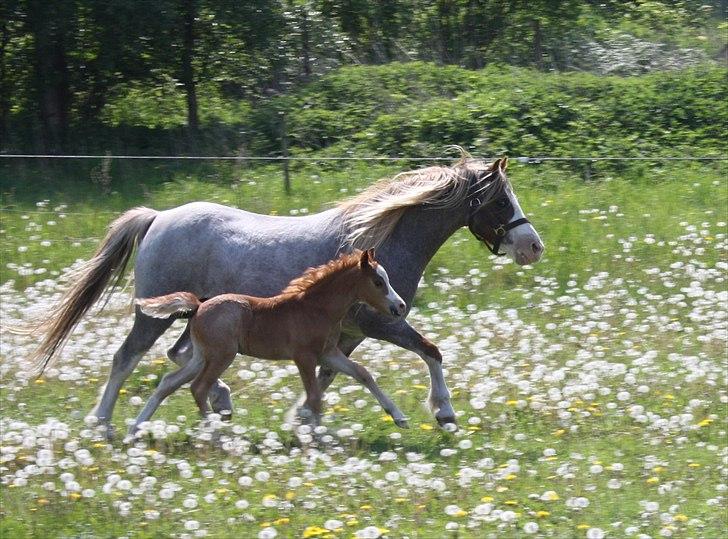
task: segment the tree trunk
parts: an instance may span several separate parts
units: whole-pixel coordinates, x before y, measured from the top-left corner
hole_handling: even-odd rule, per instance
[[[303,77],[304,81],[309,81],[312,73],[310,59],[310,39],[307,12],[307,6],[305,5],[301,7],[301,28],[302,50],[303,72]]]
[[[28,25],[34,39],[34,78],[33,83],[42,129],[41,136],[44,149],[49,152],[58,151],[64,146],[68,133],[71,96],[66,50],[66,25],[71,21],[71,14],[65,11],[66,4],[58,5],[53,9],[53,3],[49,4],[38,0],[28,1]]]
[[[183,39],[182,60],[181,81],[185,89],[186,94],[187,112],[187,123],[190,134],[194,134],[198,129],[199,125],[198,118],[198,109],[195,78],[193,62],[195,50],[195,21],[197,9],[196,0],[183,0]]]
[[[541,27],[539,19],[535,18],[532,19],[533,41],[533,56],[536,67],[540,70],[543,70],[543,61],[542,38],[542,34]]]
[[[11,85],[8,78],[6,54],[7,46],[10,40],[10,31],[8,23],[9,16],[2,16],[2,26],[0,30],[0,151],[4,148],[7,142],[9,112]],[[8,15],[6,12],[2,15]]]

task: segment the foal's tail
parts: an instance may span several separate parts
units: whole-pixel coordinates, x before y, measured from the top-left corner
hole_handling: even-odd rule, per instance
[[[44,333],[43,341],[30,358],[36,365],[35,371],[39,376],[44,371],[54,354],[60,349],[82,317],[101,296],[112,280],[114,287],[118,285],[135,247],[145,235],[158,213],[153,209],[139,207],[128,211],[111,223],[107,234],[92,258],[86,262],[70,275],[74,283],[65,293],[57,305],[53,308],[45,319],[30,327],[23,328],[21,332],[32,334]]]
[[[202,302],[195,294],[188,292],[178,292],[167,295],[143,299],[137,299],[135,302],[140,308],[143,313],[151,317],[164,319],[176,315],[181,315],[187,317],[191,317],[197,310]]]

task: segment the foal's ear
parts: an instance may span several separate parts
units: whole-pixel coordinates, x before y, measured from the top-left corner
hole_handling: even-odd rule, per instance
[[[501,159],[497,159],[492,163],[491,167],[491,171],[496,171],[500,169],[501,167]]]
[[[509,157],[505,156],[500,160],[500,168],[502,171],[506,171],[508,164],[508,158]]]
[[[359,264],[362,269],[365,269],[370,268],[370,255],[369,250],[362,250],[360,256],[360,262]]]
[[[375,260],[375,249],[373,248],[371,248],[366,251],[370,262],[374,262]]]

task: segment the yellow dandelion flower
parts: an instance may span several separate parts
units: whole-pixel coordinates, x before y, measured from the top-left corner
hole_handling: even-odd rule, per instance
[[[580,524],[576,526],[578,530],[583,530],[591,528],[591,525],[587,524]]]
[[[686,515],[682,514],[677,514],[672,518],[676,521],[681,522],[685,522],[689,519],[688,518]]]
[[[416,389],[427,389],[427,386],[420,384],[413,384],[412,387]]]
[[[688,463],[688,467],[695,468],[701,467],[701,464],[692,462],[694,463]]]
[[[698,423],[697,422],[697,426],[702,427],[706,427],[710,425],[713,421],[712,419],[707,418],[705,419],[704,419]]]
[[[507,505],[513,506],[518,505],[518,501],[516,500],[508,500],[504,502]]]
[[[392,422],[394,421],[392,417],[388,415],[382,415],[380,419],[385,422]]]
[[[372,505],[367,504],[360,506],[360,509],[363,510],[370,510],[374,507],[370,506]]]
[[[127,390],[123,388],[119,390],[119,394],[123,395],[127,393]]]
[[[403,498],[399,497],[401,498],[395,498],[395,502],[399,503],[403,503],[407,501],[407,498]]]
[[[659,482],[659,480],[658,478],[653,476],[653,477],[648,478],[646,481],[646,483],[650,484],[654,484]]]
[[[551,515],[549,511],[545,511],[541,510],[535,513],[535,516],[538,518],[545,518]]]
[[[43,379],[39,378],[35,380],[34,383],[40,385],[44,384],[47,382]]]
[[[664,396],[663,394],[663,399],[670,400],[674,400],[674,395],[670,394],[665,394]]]
[[[313,482],[307,482],[303,483],[304,486],[313,487],[315,486]]]
[[[160,358],[161,359],[156,359],[152,361],[152,364],[155,365],[163,365],[165,364],[165,360]]]
[[[517,400],[508,400],[507,402],[506,400],[506,405],[511,406],[516,406],[518,402]]]
[[[452,516],[457,517],[462,517],[467,516],[468,513],[465,511],[461,509],[456,512],[452,514]]]
[[[72,492],[67,496],[70,498],[74,500],[77,500],[81,498],[82,496],[80,493],[76,492]]]
[[[428,431],[433,430],[433,426],[429,424],[420,424],[419,427],[422,430]]]
[[[274,494],[266,494],[263,498],[263,500],[273,500],[277,499],[277,496]]]
[[[481,430],[481,427],[480,427],[476,425],[472,425],[472,426],[467,427],[467,430],[475,432]]]
[[[48,499],[42,498],[41,498],[37,500],[38,505],[43,505],[41,506],[47,505],[50,503]]]
[[[656,466],[651,470],[655,473],[660,473],[664,471],[665,469],[664,467],[660,466]]]
[[[283,517],[273,521],[273,525],[284,525],[289,523],[290,521],[291,520],[287,517]]]
[[[324,534],[329,531],[325,529],[317,526],[309,526],[304,529],[302,537],[306,539],[313,537],[317,537]]]
[[[359,521],[356,519],[354,518],[347,521],[346,520],[346,525],[349,526],[355,526],[359,524]]]
[[[557,501],[561,498],[559,496],[556,492],[550,491],[549,491],[546,496],[545,499],[549,501]]]
[[[493,497],[489,496],[483,496],[481,499],[481,501],[485,503],[491,502],[495,499]]]
[[[285,499],[288,501],[295,499],[296,495],[297,494],[293,491],[287,491],[285,495]]]
[[[566,430],[564,429],[558,429],[552,433],[553,436],[558,437],[559,437],[566,433]]]
[[[517,477],[517,475],[512,473],[505,476],[504,479],[508,481],[515,480]]]

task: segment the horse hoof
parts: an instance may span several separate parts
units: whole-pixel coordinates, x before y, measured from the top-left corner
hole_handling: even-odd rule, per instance
[[[407,419],[405,418],[393,418],[396,425],[400,428],[405,429],[409,429],[410,427]]]
[[[442,429],[449,432],[453,432],[458,430],[456,419],[453,417],[441,417],[436,418],[439,425]]]

